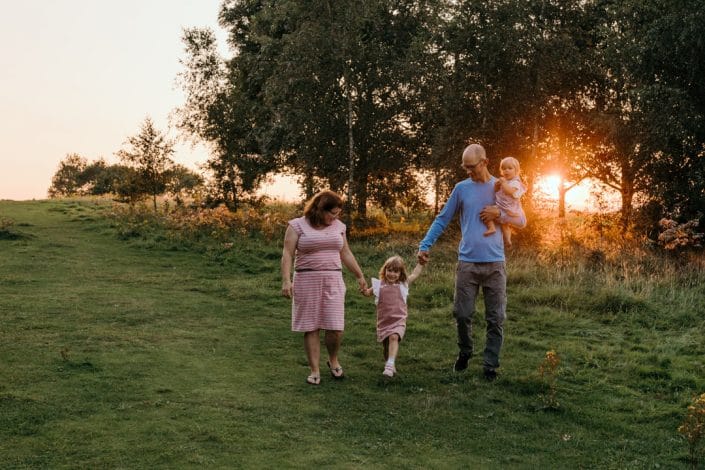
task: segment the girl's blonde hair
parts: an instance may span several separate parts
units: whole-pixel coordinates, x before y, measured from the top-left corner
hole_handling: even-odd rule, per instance
[[[379,276],[380,280],[386,280],[385,275],[386,270],[390,268],[394,269],[399,271],[399,282],[403,283],[406,282],[408,276],[407,275],[405,263],[401,257],[396,255],[387,259],[381,268],[379,272]]]
[[[510,156],[502,159],[500,163],[500,170],[505,162],[509,163],[515,167],[517,172],[517,176],[519,176],[521,172],[520,167],[519,161],[515,158]]]

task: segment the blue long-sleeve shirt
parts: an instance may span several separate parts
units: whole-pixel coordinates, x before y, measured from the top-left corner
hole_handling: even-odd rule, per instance
[[[462,237],[458,249],[458,260],[468,262],[491,262],[504,261],[504,249],[501,229],[488,236],[483,235],[487,229],[480,217],[480,213],[484,207],[495,204],[495,187],[496,178],[491,177],[489,181],[484,183],[474,181],[469,178],[458,183],[454,188],[448,200],[439,214],[434,220],[426,235],[420,244],[419,251],[428,251],[437,240],[457,213],[459,214]],[[510,224],[521,228],[527,224],[523,213],[516,217],[509,216],[505,213],[501,213],[498,222]]]

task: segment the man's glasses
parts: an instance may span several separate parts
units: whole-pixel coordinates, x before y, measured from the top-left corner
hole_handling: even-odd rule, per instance
[[[470,171],[474,171],[476,167],[482,163],[484,163],[485,160],[481,160],[475,164],[464,164],[460,165],[466,170]]]

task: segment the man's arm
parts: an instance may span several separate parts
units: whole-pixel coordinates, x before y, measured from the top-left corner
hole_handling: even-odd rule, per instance
[[[523,229],[526,225],[526,217],[523,211],[516,216],[511,216],[505,212],[501,211],[499,207],[492,205],[494,206],[487,206],[481,211],[480,216],[481,220],[485,223],[489,221],[495,221],[504,224],[508,224],[518,229]]]
[[[456,186],[440,212],[436,217],[427,232],[424,238],[419,245],[419,250],[417,256],[420,264],[427,264],[429,256],[428,252],[433,244],[434,244],[446,228],[453,218],[458,208],[458,204],[459,198],[457,194],[458,190]]]

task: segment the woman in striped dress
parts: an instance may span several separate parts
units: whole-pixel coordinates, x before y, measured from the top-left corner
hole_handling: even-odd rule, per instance
[[[342,274],[342,264],[356,276],[361,293],[368,288],[363,273],[349,247],[346,236],[346,226],[338,220],[343,206],[343,199],[333,191],[326,190],[318,193],[305,205],[304,216],[289,221],[285,236],[281,263],[282,281],[282,295],[292,299],[292,332],[304,332],[304,345],[310,369],[306,382],[317,386],[320,382],[320,330],[325,330],[325,343],[329,358],[327,364],[333,379],[341,379],[345,376],[338,357],[344,326],[344,302],[346,289]],[[295,271],[292,285],[291,276],[292,263]]]

